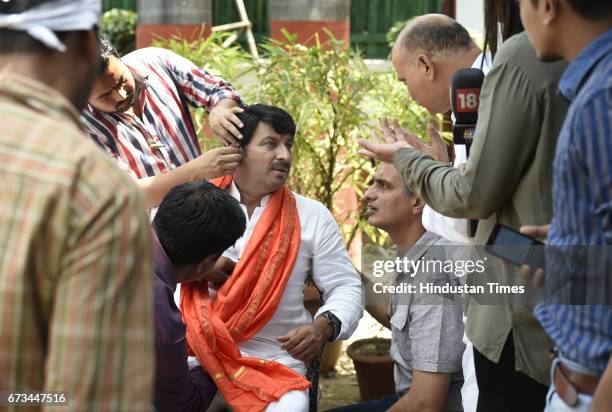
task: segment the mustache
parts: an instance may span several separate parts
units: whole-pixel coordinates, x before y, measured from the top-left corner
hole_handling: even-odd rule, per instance
[[[287,172],[289,171],[291,166],[289,162],[283,161],[274,161],[270,167],[271,170],[281,170]]]
[[[128,108],[134,104],[140,92],[140,86],[138,82],[136,82],[134,88],[131,93],[127,94],[125,99],[116,105],[116,109],[118,110],[121,108]]]

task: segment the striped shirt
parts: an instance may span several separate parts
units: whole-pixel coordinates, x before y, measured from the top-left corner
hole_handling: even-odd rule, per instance
[[[201,151],[188,106],[205,108],[208,112],[220,101],[226,98],[239,99],[237,93],[226,81],[199,68],[188,60],[170,51],[158,48],[143,48],[128,54],[121,59],[132,71],[145,79],[139,98],[142,118],[126,113],[103,113],[88,105],[81,115],[87,130],[93,140],[118,161],[121,167],[138,179],[162,174],[179,166],[199,156]]]
[[[612,245],[612,29],[586,47],[568,67],[560,83],[560,91],[571,103],[565,123],[559,138],[554,164],[553,186],[554,200],[549,239],[550,245],[571,246]],[[536,316],[565,357],[597,373],[603,373],[612,352],[612,307],[600,305],[568,306],[541,305],[536,308]]]
[[[60,406],[56,410],[87,411],[150,411],[152,404],[153,372],[152,264],[150,231],[143,196],[125,174],[86,137],[74,107],[58,92],[32,80],[12,74],[2,73],[0,79],[0,254],[0,391],[61,391],[67,394],[70,407]],[[16,406],[8,406],[7,411],[18,410]]]

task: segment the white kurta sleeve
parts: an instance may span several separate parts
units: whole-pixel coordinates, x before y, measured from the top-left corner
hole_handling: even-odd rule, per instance
[[[467,235],[467,219],[458,219],[445,216],[433,210],[430,206],[426,205],[423,210],[422,217],[422,223],[425,229],[440,236],[454,244],[469,244],[470,240]],[[465,145],[454,145],[455,154],[454,167],[456,168],[467,161],[467,158]]]
[[[467,235],[467,219],[458,219],[445,216],[437,212],[430,207],[426,205],[423,210],[422,217],[422,223],[425,229],[440,236],[454,244],[468,244],[470,241]]]
[[[324,304],[315,314],[315,318],[325,311],[330,311],[343,323],[337,340],[347,339],[354,331],[363,314],[364,305],[361,281],[351,261],[340,233],[339,227],[330,212],[322,207],[320,224],[318,229],[317,240],[312,258],[312,268],[315,285],[322,291]]]

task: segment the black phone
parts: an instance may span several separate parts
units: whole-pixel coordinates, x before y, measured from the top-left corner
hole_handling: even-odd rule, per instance
[[[525,235],[513,229],[498,223],[494,228],[489,238],[485,247],[485,251],[510,263],[519,266],[525,264],[529,265],[532,269],[541,268],[543,269],[545,260],[543,243],[531,237]]]

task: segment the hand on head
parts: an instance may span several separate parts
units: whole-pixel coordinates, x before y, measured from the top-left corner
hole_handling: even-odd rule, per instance
[[[243,127],[243,124],[235,114],[243,113],[244,109],[238,106],[231,106],[232,103],[225,103],[222,101],[213,108],[210,113],[208,118],[210,127],[221,142],[228,146],[239,146],[239,140],[243,137],[239,129]]]

